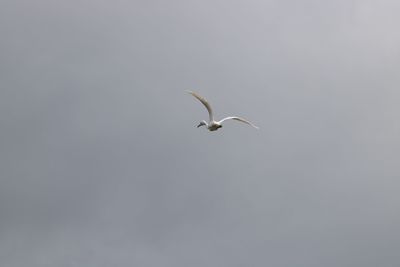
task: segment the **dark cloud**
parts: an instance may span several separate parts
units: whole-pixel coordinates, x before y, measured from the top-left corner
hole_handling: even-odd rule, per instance
[[[399,92],[399,65],[398,4],[392,1],[337,1],[329,3],[314,1],[72,1],[66,2],[41,0],[34,3],[29,1],[3,1],[0,5],[0,121],[2,125],[0,163],[0,261],[2,266],[311,266],[398,266],[400,245],[399,180],[398,159],[400,155]],[[262,128],[258,131],[230,121],[215,134],[194,127],[207,116],[205,109],[184,90],[196,90],[210,100],[217,116],[240,115],[250,119]]]

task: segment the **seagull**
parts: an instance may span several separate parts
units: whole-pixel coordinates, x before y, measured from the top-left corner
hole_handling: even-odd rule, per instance
[[[225,121],[230,120],[234,120],[242,122],[247,124],[257,129],[259,129],[260,128],[256,126],[250,122],[240,117],[232,116],[227,117],[219,121],[215,121],[213,116],[213,112],[211,107],[207,100],[193,91],[186,91],[200,101],[206,108],[209,114],[209,121],[208,123],[204,120],[201,121],[197,127],[198,128],[202,126],[206,126],[209,131],[215,131],[222,127],[222,123]]]

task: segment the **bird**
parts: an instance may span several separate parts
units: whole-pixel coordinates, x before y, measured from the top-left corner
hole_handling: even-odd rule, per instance
[[[197,127],[198,128],[202,126],[206,126],[206,128],[210,131],[215,131],[222,127],[222,123],[228,120],[234,120],[245,123],[257,129],[260,129],[249,121],[243,118],[235,116],[231,116],[224,118],[219,121],[214,120],[213,111],[208,101],[203,97],[196,93],[192,91],[186,91],[202,103],[206,108],[209,114],[209,122],[202,120]]]

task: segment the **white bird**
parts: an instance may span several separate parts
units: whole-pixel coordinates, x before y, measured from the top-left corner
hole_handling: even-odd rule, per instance
[[[257,129],[259,129],[259,128],[250,122],[242,118],[234,116],[227,117],[219,121],[215,121],[213,116],[213,112],[211,107],[207,100],[196,93],[191,91],[186,91],[189,93],[201,102],[206,108],[209,114],[209,121],[208,123],[204,120],[203,119],[197,127],[206,126],[209,131],[215,131],[222,127],[222,123],[227,120],[234,120],[242,122],[247,124]]]

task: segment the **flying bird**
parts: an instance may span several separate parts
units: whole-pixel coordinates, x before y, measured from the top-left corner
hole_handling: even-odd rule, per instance
[[[208,123],[204,120],[201,121],[197,127],[206,126],[209,131],[215,131],[222,127],[222,123],[225,121],[230,120],[234,120],[245,123],[257,129],[259,129],[259,128],[250,122],[240,117],[234,116],[230,116],[223,119],[219,121],[215,121],[214,118],[212,109],[210,105],[206,99],[196,93],[191,91],[186,91],[189,93],[201,102],[206,108],[209,114],[209,121]]]

